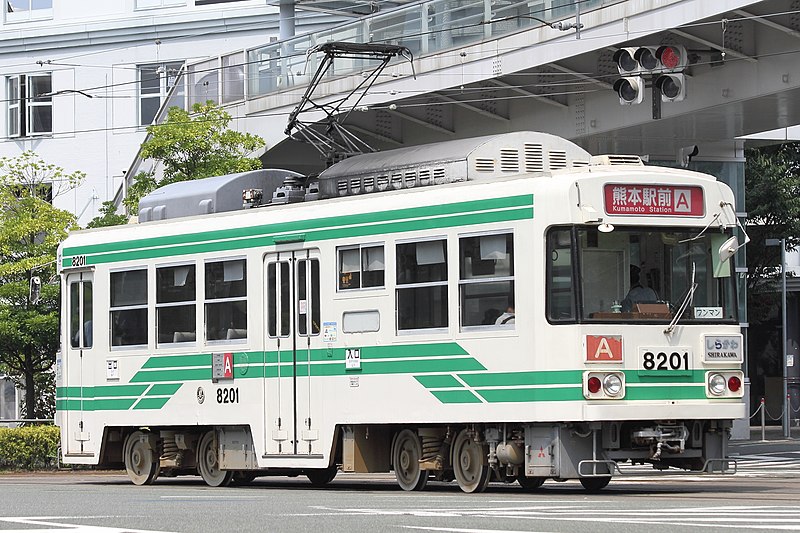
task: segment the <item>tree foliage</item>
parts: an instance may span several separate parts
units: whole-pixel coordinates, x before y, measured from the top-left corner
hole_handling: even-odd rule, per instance
[[[59,289],[55,262],[58,246],[70,229],[77,228],[74,214],[53,207],[50,200],[78,185],[85,175],[79,171],[67,174],[62,168],[46,163],[34,153],[28,151],[15,158],[0,158],[0,368],[26,390],[24,411],[28,418],[52,416],[53,403],[45,400],[52,394],[52,371],[59,340]],[[31,280],[35,277],[42,281],[40,298],[31,298]]]
[[[209,101],[204,104],[195,104],[190,113],[178,107],[170,107],[165,123],[152,125],[147,128],[150,138],[142,145],[141,156],[145,159],[153,159],[163,165],[163,176],[159,179],[151,173],[140,173],[135,176],[124,203],[129,212],[138,213],[138,202],[145,195],[158,187],[177,182],[253,170],[261,168],[261,160],[247,156],[266,143],[259,136],[227,129],[232,117],[222,108]]]
[[[92,219],[87,226],[87,228],[95,228],[119,225],[128,223],[128,217],[124,215],[115,213],[117,209],[113,201],[106,201],[102,203],[100,210],[101,215]]]
[[[766,239],[785,239],[788,250],[795,250],[800,244],[800,143],[790,143],[747,150],[746,155],[746,203],[748,230],[751,240],[747,247],[748,271],[748,289],[752,292],[759,292],[773,285],[780,272],[780,246],[766,246]]]

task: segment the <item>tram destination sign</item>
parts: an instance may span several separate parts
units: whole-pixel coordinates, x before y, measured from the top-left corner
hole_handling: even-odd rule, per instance
[[[605,212],[610,215],[670,216],[704,216],[703,189],[698,186],[682,186],[647,184],[605,184],[604,191]]]

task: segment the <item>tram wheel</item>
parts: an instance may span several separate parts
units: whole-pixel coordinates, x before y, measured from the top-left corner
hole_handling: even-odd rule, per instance
[[[312,485],[320,487],[328,484],[334,479],[338,471],[338,469],[335,465],[324,469],[312,470],[307,471],[306,474]]]
[[[214,487],[227,486],[233,480],[234,471],[230,470],[221,470],[219,460],[216,436],[215,431],[213,430],[205,433],[200,439],[197,450],[197,458],[196,462],[199,473],[207,485]]]
[[[491,470],[488,465],[488,448],[484,445],[477,443],[467,429],[463,429],[458,435],[453,445],[453,458],[452,462],[456,479],[462,491],[469,493],[476,492],[483,492],[487,486],[489,481]]]
[[[145,433],[140,431],[135,431],[128,436],[124,445],[124,461],[127,473],[130,478],[135,485],[148,485],[153,483],[158,476],[160,468],[159,459],[157,452],[149,447],[144,438]]]
[[[589,492],[597,492],[601,490],[607,486],[611,480],[611,476],[605,476],[603,477],[586,477],[580,478],[580,482],[585,490]]]
[[[403,490],[410,491],[418,491],[423,490],[427,483],[428,477],[428,471],[420,469],[421,447],[420,440],[416,432],[406,429],[399,433],[394,447],[392,461],[396,478],[398,483]]]
[[[546,479],[545,477],[536,476],[532,477],[526,476],[522,473],[517,479],[520,486],[526,490],[533,490],[537,489],[542,486]]]

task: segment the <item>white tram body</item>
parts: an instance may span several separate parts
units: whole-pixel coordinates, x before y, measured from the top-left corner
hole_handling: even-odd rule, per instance
[[[139,223],[71,233],[58,252],[63,286],[62,350],[58,360],[57,414],[65,463],[126,467],[134,483],[150,483],[160,474],[199,473],[210,486],[272,474],[306,474],[315,483],[329,482],[338,469],[350,472],[394,472],[404,490],[422,489],[428,479],[457,480],[463,491],[481,491],[491,478],[536,487],[546,479],[580,479],[587,489],[603,488],[622,461],[694,470],[725,471],[731,467],[725,455],[732,420],[744,416],[742,350],[732,264],[736,226],[732,190],[710,176],[683,170],[644,166],[638,157],[592,156],[572,143],[544,133],[518,132],[354,156],[320,174],[317,188],[298,184],[294,172],[271,170],[170,185],[142,200]],[[269,197],[275,180],[290,177],[264,204],[243,209],[239,198]],[[625,298],[638,290],[649,298]]]

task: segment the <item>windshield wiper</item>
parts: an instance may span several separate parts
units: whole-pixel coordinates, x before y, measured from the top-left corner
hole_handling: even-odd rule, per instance
[[[687,292],[686,296],[679,307],[668,327],[664,330],[664,334],[669,335],[672,333],[677,323],[685,312],[686,310],[692,302],[694,293],[697,287],[697,284],[695,280],[696,270],[696,266],[695,262],[692,262],[691,283]]]

